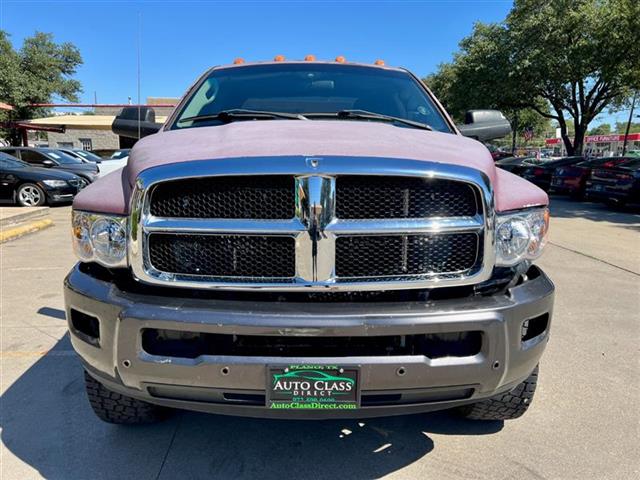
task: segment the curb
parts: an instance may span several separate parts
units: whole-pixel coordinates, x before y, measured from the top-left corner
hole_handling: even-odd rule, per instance
[[[49,227],[53,225],[53,221],[48,218],[9,228],[0,230],[0,244],[20,237]]]

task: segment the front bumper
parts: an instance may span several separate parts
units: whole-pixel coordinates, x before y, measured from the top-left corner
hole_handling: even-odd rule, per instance
[[[555,287],[545,274],[535,266],[529,270],[529,279],[501,294],[422,302],[322,303],[300,303],[191,299],[135,294],[121,291],[113,283],[93,277],[76,266],[65,279],[65,301],[72,343],[89,373],[112,390],[150,402],[171,407],[225,414],[285,418],[357,418],[421,412],[442,409],[473,402],[509,390],[526,378],[538,363],[548,340]],[[477,331],[482,333],[482,345],[477,355],[457,357],[429,358],[423,355],[295,358],[283,356],[274,357],[205,355],[194,358],[164,357],[147,353],[143,348],[141,331],[148,328],[240,335],[305,336],[321,337],[401,335]],[[361,367],[362,406],[357,410],[270,410],[265,405],[266,365],[301,364],[331,364]],[[90,341],[71,324],[72,310],[96,317],[99,321],[99,341]],[[522,340],[523,321],[547,315],[548,323],[543,332],[531,339]]]
[[[72,186],[58,187],[49,187],[45,185],[43,187],[45,191],[47,198],[48,202],[52,203],[71,202],[79,191],[77,187]]]

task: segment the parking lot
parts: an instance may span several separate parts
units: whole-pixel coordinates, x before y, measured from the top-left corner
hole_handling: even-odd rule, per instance
[[[226,417],[184,412],[159,425],[129,428],[106,425],[95,418],[85,398],[81,367],[67,338],[62,293],[62,279],[75,261],[69,243],[69,206],[51,210],[55,226],[1,246],[1,438],[0,477],[71,479],[127,478],[146,479],[201,478],[374,478],[384,476],[412,479],[485,478],[639,478],[640,365],[638,361],[640,329],[640,214],[612,211],[601,205],[552,199],[551,243],[540,263],[557,285],[552,337],[540,368],[540,382],[533,406],[523,418],[509,422],[475,423],[440,413],[359,421],[279,421]]]

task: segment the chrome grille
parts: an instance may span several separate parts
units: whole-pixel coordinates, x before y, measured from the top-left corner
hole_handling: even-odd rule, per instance
[[[190,218],[261,219],[292,219],[295,213],[295,193],[293,176],[269,176],[265,177],[232,176],[177,180],[160,184],[151,192],[150,213],[157,217]]]
[[[461,273],[469,271],[476,263],[478,255],[478,236],[475,232],[454,234],[373,236],[338,237],[336,245],[336,274],[337,278],[380,277],[390,277]]]
[[[191,275],[219,277],[261,277],[285,279],[295,277],[295,240],[291,237],[208,235],[189,235],[151,234],[149,238],[149,259],[152,266],[159,271]]]
[[[476,283],[489,279],[494,264],[493,221],[493,195],[487,179],[478,171],[463,167],[400,159],[332,157],[312,160],[299,157],[274,157],[265,159],[198,161],[157,167],[142,172],[137,180],[132,200],[130,262],[135,276],[143,282],[192,288],[210,288],[323,291],[384,290],[435,287]]]
[[[456,181],[428,178],[398,177],[345,176],[336,179],[336,217],[342,219],[384,219],[473,216],[479,213],[474,189],[471,185]]]

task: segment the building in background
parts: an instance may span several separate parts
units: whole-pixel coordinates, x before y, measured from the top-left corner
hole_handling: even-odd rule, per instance
[[[112,151],[120,148],[119,137],[111,132],[111,124],[122,107],[106,105],[104,106],[96,106],[90,113],[78,114],[59,114],[53,116],[22,121],[21,124],[29,125],[35,128],[49,128],[46,132],[46,140],[39,140],[31,146],[48,146],[54,148],[72,148],[96,151]],[[149,97],[146,105],[153,106],[156,113],[156,122],[163,124],[173,109],[172,105],[178,104],[179,98],[167,98]]]
[[[583,153],[585,157],[596,158],[614,156],[621,156],[625,138],[625,134],[608,134],[606,135],[589,135],[585,137]],[[566,156],[566,150],[561,138],[548,138],[545,141],[547,147],[553,149],[554,156]],[[636,151],[640,150],[640,133],[633,133],[628,135],[627,140],[627,152]]]

